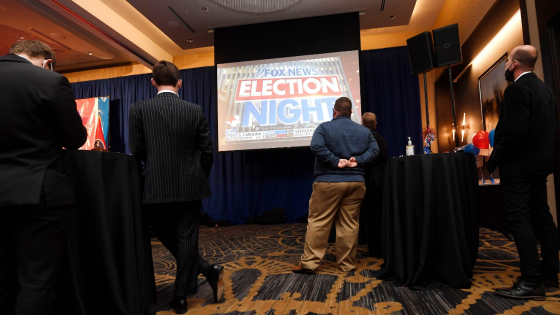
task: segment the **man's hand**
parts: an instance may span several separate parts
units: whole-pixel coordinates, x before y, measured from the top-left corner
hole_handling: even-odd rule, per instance
[[[340,159],[338,163],[338,168],[343,168],[347,166],[348,164],[348,160],[346,159]]]
[[[347,166],[350,167],[357,167],[357,161],[355,157],[351,157],[348,161]]]

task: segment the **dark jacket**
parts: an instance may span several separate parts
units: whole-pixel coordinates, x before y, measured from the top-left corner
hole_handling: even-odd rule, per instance
[[[352,121],[349,117],[339,116],[328,122],[324,122],[318,126],[313,135],[310,148],[315,156],[315,163],[314,172],[318,182],[342,182],[359,181],[364,182],[364,175],[365,163],[374,159],[377,155],[379,150],[376,142],[372,135],[368,129]],[[358,166],[354,168],[338,168],[338,163],[340,159],[348,159],[354,156],[358,162]]]
[[[77,110],[71,85],[64,76],[31,64],[27,59],[14,55],[0,56],[0,206],[23,205],[35,205],[40,203],[42,191],[47,207],[74,205],[74,193],[63,164],[63,148],[74,149],[81,147],[86,140],[87,134]]]
[[[553,166],[554,140],[557,133],[557,109],[556,100],[552,90],[533,73],[527,73],[506,88],[501,106],[499,120],[496,130],[494,147],[491,158],[500,168],[500,174],[518,175],[522,176],[533,175],[547,175],[553,172]]]
[[[129,147],[132,153],[145,163],[145,169],[144,204],[182,202],[205,199],[211,196],[211,190],[207,179],[213,162],[213,147],[209,132],[209,126],[200,106],[180,99],[175,93],[165,92],[153,98],[136,103],[131,106],[129,118]]]
[[[365,179],[368,190],[370,187],[378,189],[382,188],[383,184],[383,178],[387,163],[388,159],[388,149],[387,144],[385,140],[375,129],[371,129],[370,131],[376,141],[379,148],[379,153],[376,158],[365,166]]]

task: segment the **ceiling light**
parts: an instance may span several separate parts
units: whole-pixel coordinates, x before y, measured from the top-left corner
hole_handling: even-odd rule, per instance
[[[91,52],[87,52],[88,55],[93,55],[93,53]]]
[[[395,17],[395,15],[391,15],[390,18],[390,19],[394,19]]]
[[[187,42],[193,42],[193,39],[187,39]]]
[[[175,21],[168,21],[167,24],[169,26],[175,28],[179,26],[179,23]]]
[[[204,11],[208,11],[209,9],[206,7],[202,7],[203,12]]]

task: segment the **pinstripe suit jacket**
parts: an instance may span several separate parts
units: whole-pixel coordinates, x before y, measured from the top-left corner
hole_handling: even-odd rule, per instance
[[[129,147],[132,153],[145,163],[144,204],[182,202],[205,199],[211,196],[211,190],[207,179],[213,162],[213,147],[209,132],[209,126],[200,106],[180,99],[175,93],[164,92],[153,98],[136,103],[131,106],[129,117]]]

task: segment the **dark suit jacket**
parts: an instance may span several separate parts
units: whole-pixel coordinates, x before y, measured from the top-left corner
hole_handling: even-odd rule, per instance
[[[205,199],[211,196],[211,190],[207,179],[213,162],[213,147],[209,132],[209,126],[200,106],[180,99],[175,93],[165,92],[153,98],[136,103],[131,106],[129,118],[129,147],[132,153],[145,163],[144,204],[181,202]]]
[[[14,55],[0,56],[0,206],[23,205],[39,205],[42,191],[47,207],[70,205],[74,204],[73,190],[63,165],[63,147],[74,149],[81,147],[87,139],[87,133],[78,113],[71,86],[65,77],[54,72],[37,67],[24,58]]]
[[[496,129],[494,148],[491,157],[500,167],[500,174],[518,175],[522,176],[535,175],[547,175],[553,172],[554,139],[557,134],[557,109],[556,100],[552,90],[533,73],[529,73],[522,76],[516,81],[507,87],[505,91],[500,111],[499,122]]]
[[[365,178],[368,189],[371,187],[377,189],[383,188],[383,177],[385,170],[388,158],[388,151],[387,144],[384,138],[374,129],[370,129],[371,134],[377,142],[379,149],[379,153],[375,159],[369,163],[366,164],[366,174]]]

